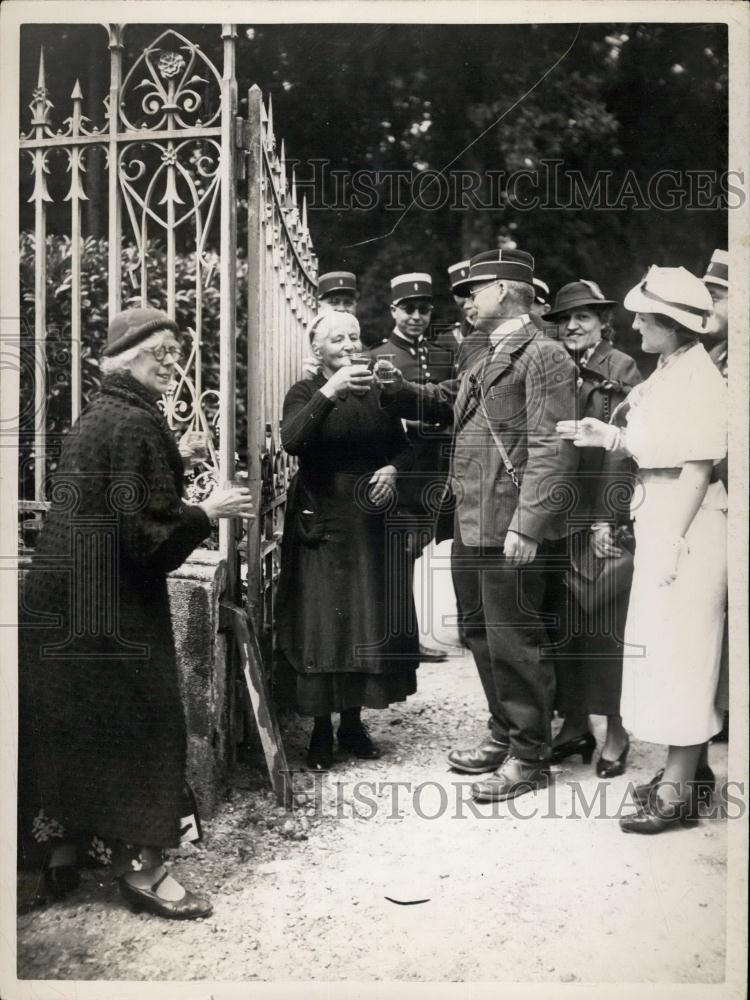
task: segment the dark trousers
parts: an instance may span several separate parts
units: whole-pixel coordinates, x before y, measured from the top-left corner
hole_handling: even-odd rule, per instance
[[[546,541],[540,544],[534,562],[522,567],[511,566],[506,561],[501,547],[465,547],[457,530],[453,542],[452,573],[460,620],[476,663],[491,714],[490,727],[494,739],[509,746],[513,755],[530,762],[549,759],[551,739],[550,726],[555,697],[555,671],[553,645],[564,621],[564,590],[563,577],[567,562],[567,541]]]

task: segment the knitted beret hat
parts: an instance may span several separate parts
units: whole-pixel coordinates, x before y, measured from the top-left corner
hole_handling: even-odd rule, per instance
[[[109,325],[107,340],[107,346],[101,354],[105,357],[111,357],[135,346],[157,331],[162,330],[168,330],[178,333],[179,329],[177,324],[167,313],[152,307],[127,309],[115,315]]]

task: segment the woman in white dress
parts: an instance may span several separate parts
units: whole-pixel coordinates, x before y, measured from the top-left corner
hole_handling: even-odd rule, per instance
[[[692,791],[706,742],[721,729],[722,719],[715,706],[727,588],[726,489],[712,469],[726,454],[726,387],[699,338],[708,331],[712,302],[703,282],[683,268],[653,268],[625,297],[625,308],[636,313],[633,326],[641,335],[643,351],[661,355],[654,374],[631,392],[608,424],[590,418],[558,423],[558,432],[579,447],[599,446],[630,453],[638,462],[640,482],[633,497],[636,541],[635,566],[626,626],[622,702],[623,722],[636,738],[669,746],[664,772],[651,782],[650,794],[640,796],[638,812],[619,821],[626,832],[654,833],[695,818]]]

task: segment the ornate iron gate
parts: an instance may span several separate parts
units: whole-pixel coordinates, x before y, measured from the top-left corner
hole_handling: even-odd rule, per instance
[[[229,565],[228,600],[241,603],[241,576],[247,576],[246,609],[269,662],[273,641],[273,600],[289,468],[278,441],[283,394],[298,376],[305,344],[304,329],[314,312],[317,268],[304,205],[298,207],[294,179],[286,177],[284,145],[277,149],[270,103],[267,111],[257,85],[248,91],[248,119],[238,117],[235,25],[222,25],[223,64],[220,71],[195,42],[172,28],[160,34],[143,51],[127,53],[125,25],[109,25],[110,83],[100,124],[83,116],[83,96],[77,80],[71,95],[71,113],[57,130],[51,122],[52,105],[45,79],[44,53],[40,52],[37,85],[32,96],[30,130],[19,137],[23,168],[31,160],[30,196],[35,215],[33,239],[33,302],[27,302],[32,360],[22,371],[22,390],[31,400],[32,426],[20,427],[22,543],[32,537],[46,507],[45,480],[55,461],[61,435],[49,427],[50,360],[66,368],[71,398],[67,427],[76,419],[85,400],[81,368],[92,348],[81,290],[87,236],[82,231],[81,205],[87,198],[86,166],[92,149],[105,152],[108,196],[108,292],[109,318],[126,305],[151,304],[186,317],[191,349],[174,390],[162,402],[174,430],[201,428],[212,431],[211,459],[196,475],[189,490],[196,500],[216,482],[247,475],[259,513],[242,543],[235,522],[222,522],[218,546]],[[48,327],[47,259],[55,238],[46,236],[51,203],[49,178],[63,169],[68,173],[69,230],[61,238],[69,258],[70,308],[63,337],[53,337]],[[238,322],[241,311],[247,315],[246,329]]]

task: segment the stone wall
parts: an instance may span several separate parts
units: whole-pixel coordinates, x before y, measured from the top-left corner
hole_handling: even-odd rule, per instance
[[[226,580],[226,564],[215,551],[197,549],[185,564],[169,576],[169,593],[178,664],[187,723],[188,745],[187,779],[195,793],[202,816],[210,816],[216,809],[226,778],[231,749],[228,744],[230,737],[227,656],[229,633],[219,632],[219,600]]]

